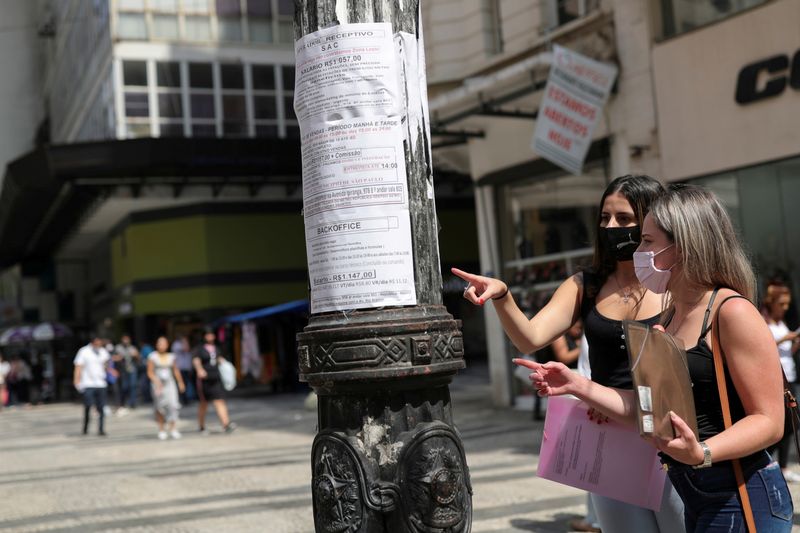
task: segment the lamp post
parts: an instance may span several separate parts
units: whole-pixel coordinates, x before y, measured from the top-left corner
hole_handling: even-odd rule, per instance
[[[418,0],[295,0],[295,30],[297,58],[295,104],[302,131],[304,208],[313,311],[306,329],[297,336],[300,379],[309,383],[318,395],[318,431],[312,449],[312,491],[315,526],[317,532],[470,532],[473,494],[462,442],[453,424],[449,384],[454,374],[465,366],[460,324],[443,307],[424,74],[424,54]],[[398,186],[365,189],[353,186],[352,172],[380,168],[386,177],[394,167],[406,169]],[[384,194],[386,216],[367,216],[356,204],[368,194]],[[405,264],[410,272],[403,291],[403,275],[385,278],[399,264]],[[358,198],[350,203],[337,203],[346,189]],[[411,232],[406,251],[401,244],[404,224]],[[369,77],[373,90],[352,89]],[[365,260],[376,267],[343,268]],[[348,164],[324,166],[339,157]],[[394,139],[401,139],[395,152],[382,147],[394,145]],[[399,208],[389,200],[398,190]],[[395,282],[399,288],[380,292]],[[324,217],[336,212],[336,222]],[[391,86],[395,70],[398,82]],[[393,163],[391,152],[400,155]]]

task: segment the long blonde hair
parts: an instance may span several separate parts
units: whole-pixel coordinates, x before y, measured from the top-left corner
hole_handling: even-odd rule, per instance
[[[657,226],[666,233],[681,255],[683,275],[689,284],[703,288],[726,287],[734,290],[755,303],[756,297],[756,282],[752,267],[740,243],[729,216],[714,193],[698,186],[677,184],[669,186],[665,193],[654,201],[650,209],[650,215]]]

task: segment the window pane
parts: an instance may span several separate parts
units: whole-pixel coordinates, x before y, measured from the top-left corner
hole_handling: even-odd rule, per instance
[[[150,0],[149,4],[152,10],[164,12],[177,12],[178,8],[177,4],[177,0]]]
[[[296,120],[296,117],[293,106],[293,96],[284,97],[284,115],[286,119],[291,120]]]
[[[140,11],[144,10],[144,0],[118,0],[118,5],[120,10]]]
[[[252,76],[253,88],[257,90],[275,90],[275,84],[274,67],[271,65],[252,65]]]
[[[197,63],[189,63],[189,73],[190,87],[195,88],[213,88],[213,77],[212,66],[211,64]]]
[[[138,86],[147,87],[147,72],[146,63],[143,61],[123,61],[123,83],[127,86]]]
[[[127,137],[150,137],[150,122],[145,122],[143,123],[127,123]]]
[[[177,16],[167,15],[153,15],[153,37],[157,39],[177,40],[179,36],[178,21]]]
[[[183,7],[186,12],[201,13],[209,13],[209,0],[182,0]]]
[[[216,137],[216,126],[212,124],[192,124],[192,133],[194,137]]]
[[[282,68],[283,88],[286,90],[294,91],[295,87],[295,68],[291,66],[284,66]]]
[[[117,29],[119,37],[125,39],[147,39],[147,29],[144,15],[142,14],[120,13],[118,19],[118,25]]]
[[[240,0],[216,0],[216,8],[217,14],[222,15],[241,15]]]
[[[256,125],[256,137],[261,137],[278,138],[278,127],[275,125]]]
[[[272,22],[268,19],[259,19],[252,18],[248,19],[249,27],[249,37],[251,42],[272,42],[273,38],[272,33]]]
[[[170,123],[160,122],[160,137],[184,137],[184,129],[182,123]]]
[[[300,130],[299,126],[295,125],[287,125],[286,128],[287,138],[294,139],[300,139]]]
[[[218,21],[219,39],[222,41],[241,41],[243,37],[241,22],[241,18],[219,18]]]
[[[254,114],[256,119],[273,119],[277,118],[276,101],[275,96],[254,96]]]
[[[286,43],[294,43],[294,30],[292,21],[281,21],[279,24],[279,42]]]
[[[180,65],[176,62],[156,63],[157,83],[158,87],[181,87]]]
[[[261,17],[271,17],[271,0],[247,0],[247,12],[248,16]]]
[[[243,136],[247,135],[247,126],[245,122],[224,121],[223,124],[223,131],[224,135],[237,136]]]
[[[215,108],[213,95],[197,94],[190,95],[191,107],[191,114],[192,118],[204,118],[211,119],[215,118]]]
[[[211,36],[210,21],[208,17],[192,16],[186,16],[185,19],[186,39],[196,41],[211,41]]]
[[[244,89],[244,78],[242,65],[230,64],[221,64],[221,72],[222,88],[227,89]]]
[[[182,118],[183,113],[181,97],[180,93],[158,94],[159,110],[159,116],[166,118]]]
[[[223,119],[231,121],[246,121],[246,108],[244,95],[223,95],[222,99],[223,101]]]
[[[280,15],[294,16],[294,0],[278,0],[278,11]]]
[[[133,93],[127,92],[124,94],[125,104],[125,115],[131,117],[149,117],[149,110],[148,93]]]

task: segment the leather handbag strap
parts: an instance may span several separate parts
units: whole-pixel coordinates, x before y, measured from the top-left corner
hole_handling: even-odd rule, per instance
[[[712,351],[714,362],[716,378],[719,392],[725,430],[732,426],[732,420],[724,370],[723,353],[721,346],[719,334],[719,321],[720,309],[727,300],[741,296],[731,296],[722,301],[719,305],[715,314],[712,329]],[[732,462],[747,528],[749,533],[757,533],[752,510],[741,466],[739,459],[733,459]]]
[[[784,397],[786,408],[786,415],[789,419],[791,423],[793,438],[798,456],[800,458],[800,440],[797,431],[800,424],[800,414],[798,411],[798,405],[797,400],[793,392],[791,385],[786,377],[785,373],[783,373],[784,389]]]

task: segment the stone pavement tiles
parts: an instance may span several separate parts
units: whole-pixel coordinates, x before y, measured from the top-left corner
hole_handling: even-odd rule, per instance
[[[197,433],[193,407],[182,410],[183,440],[158,441],[150,407],[143,406],[124,417],[108,419],[106,439],[91,434],[80,436],[81,407],[75,403],[0,411],[2,434],[0,457],[0,531],[95,532],[120,531],[163,532],[302,532],[313,531],[310,488],[310,454],[317,414],[303,409],[303,395],[282,395],[230,400],[230,412],[240,428],[230,435],[223,434],[212,412],[206,422],[212,433],[206,437]],[[585,513],[585,493],[535,477],[541,422],[533,422],[529,413],[491,407],[487,382],[483,375],[468,372],[458,377],[452,387],[455,418],[464,440],[473,486],[473,532],[568,532],[567,522]]]

